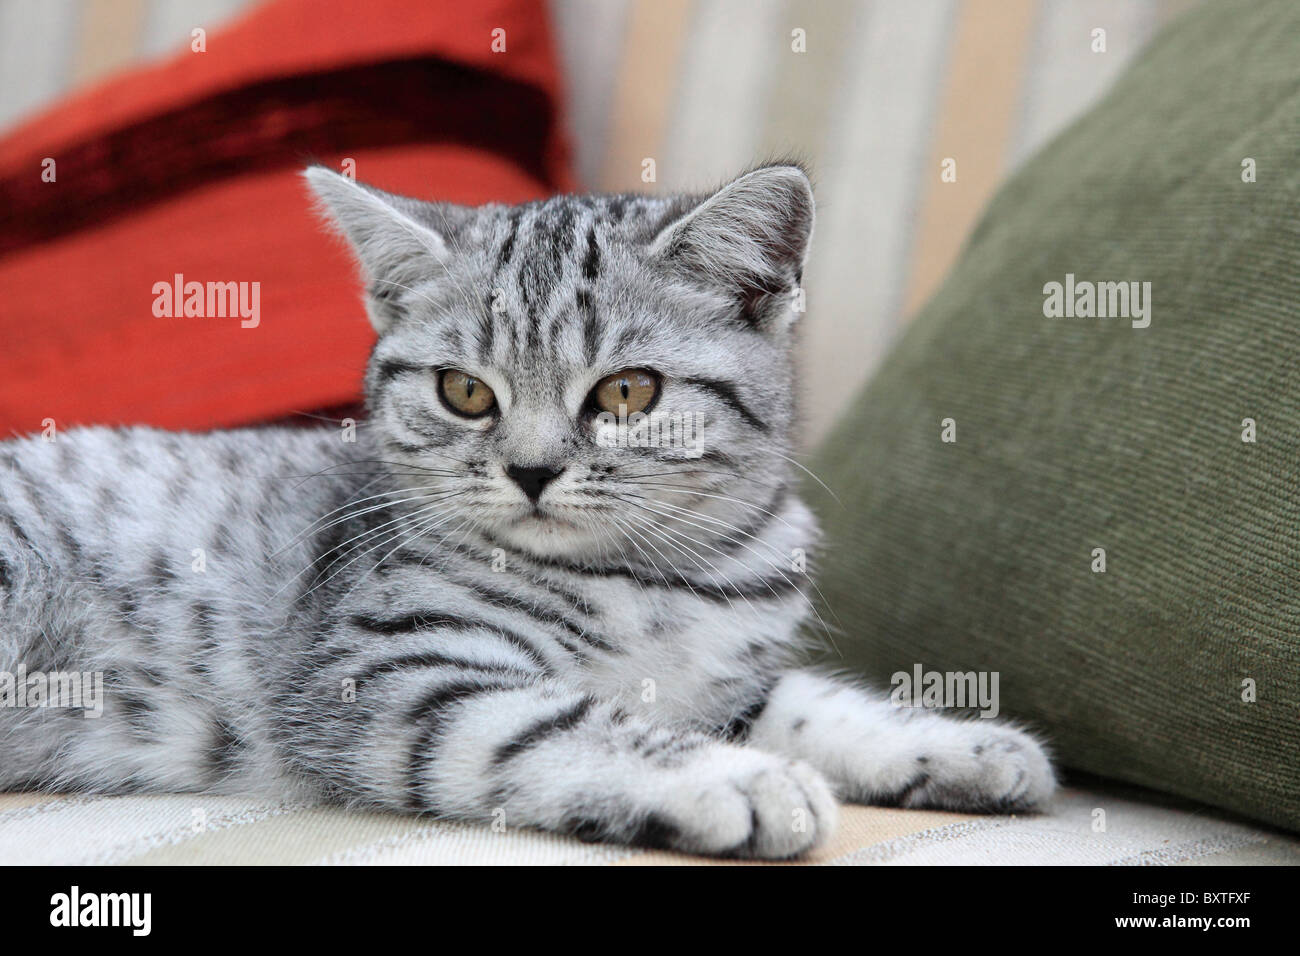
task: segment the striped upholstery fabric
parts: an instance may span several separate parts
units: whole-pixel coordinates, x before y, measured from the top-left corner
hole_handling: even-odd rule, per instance
[[[709,865],[717,862],[671,853],[585,843],[537,832],[469,826],[410,817],[258,803],[229,798],[192,796],[60,797],[21,794],[0,797],[0,861],[12,864],[199,864],[392,865],[463,864],[560,865]],[[1220,821],[1187,810],[1156,806],[1101,792],[1067,790],[1051,815],[1035,817],[981,817],[941,812],[849,807],[833,842],[801,865],[885,865],[996,864],[1115,865],[1300,864],[1300,841],[1245,825]],[[1105,830],[1093,828],[1104,819]]]

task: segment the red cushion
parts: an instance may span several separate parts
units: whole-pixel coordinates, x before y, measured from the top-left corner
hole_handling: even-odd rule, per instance
[[[30,432],[50,417],[61,425],[145,423],[180,429],[248,423],[355,401],[372,334],[364,317],[355,270],[339,241],[323,233],[297,173],[306,162],[356,161],[356,177],[397,192],[467,203],[522,201],[573,187],[557,114],[557,71],[542,0],[477,3],[419,0],[275,0],[207,39],[207,53],[185,52],[159,65],[141,68],[62,104],[0,139],[0,430]],[[180,274],[188,281],[260,283],[260,322],[243,329],[240,317],[156,317],[154,285]],[[56,159],[56,182],[40,180],[43,158]],[[505,29],[506,53],[492,53],[493,29]]]

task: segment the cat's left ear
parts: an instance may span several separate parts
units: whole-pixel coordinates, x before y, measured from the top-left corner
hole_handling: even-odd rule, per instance
[[[651,244],[651,257],[687,280],[697,282],[735,298],[744,317],[762,330],[785,328],[798,316],[795,300],[813,232],[814,202],[811,184],[803,169],[793,165],[773,165],[750,171],[729,183],[659,232]]]
[[[430,205],[417,200],[388,193],[359,183],[321,165],[305,169],[303,175],[327,216],[350,243],[364,272],[366,306],[373,326],[381,335],[400,315],[398,301],[406,290],[443,272],[449,253],[447,241],[439,231],[421,220],[421,208]]]

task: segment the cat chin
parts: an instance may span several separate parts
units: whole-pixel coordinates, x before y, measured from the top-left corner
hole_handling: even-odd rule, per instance
[[[528,553],[542,559],[561,558],[567,560],[580,560],[596,556],[601,550],[601,538],[589,531],[556,517],[528,516],[493,529],[492,536],[510,548]]]

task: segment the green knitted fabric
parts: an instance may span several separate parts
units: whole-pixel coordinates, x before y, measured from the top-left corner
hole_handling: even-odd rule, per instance
[[[911,668],[999,671],[1002,710],[1044,731],[1063,764],[1195,798],[1285,827],[1300,829],[1300,4],[1289,0],[1208,3],[1177,23],[1141,54],[1103,102],[1049,145],[1009,181],[991,204],[954,270],[811,463],[844,504],[812,485],[807,489],[829,533],[818,571],[840,661],[878,680]],[[1044,316],[1044,286],[1075,281],[1151,282],[1150,326],[1136,329],[1130,319]],[[954,420],[956,442],[941,441],[942,420]],[[1247,417],[1258,423],[1255,443],[1242,441]],[[1247,158],[1255,161],[1257,182],[1242,181]],[[1246,679],[1255,682],[1257,701],[1243,701]],[[1097,548],[1105,549],[1105,572],[1093,571]]]

